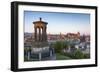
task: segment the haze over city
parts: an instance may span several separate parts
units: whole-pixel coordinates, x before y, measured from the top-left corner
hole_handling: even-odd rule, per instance
[[[75,33],[80,32],[80,34],[90,34],[90,14],[76,13],[65,13],[51,12],[40,12],[28,11],[24,11],[24,18],[25,30],[23,31],[30,33],[34,33],[34,26],[33,22],[35,21],[39,21],[40,16],[42,19],[42,21],[49,23],[47,25],[47,34],[56,34],[63,33],[61,34],[71,33]]]

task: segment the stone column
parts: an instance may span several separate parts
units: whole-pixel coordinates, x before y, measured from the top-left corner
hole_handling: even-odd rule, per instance
[[[47,39],[46,28],[45,26],[43,29],[43,41],[46,41]]]
[[[50,57],[52,57],[52,50],[50,50]]]
[[[28,60],[30,60],[30,53],[28,51]]]
[[[37,40],[37,28],[35,26],[34,30],[35,28],[35,35],[34,33],[35,39],[36,42]]]
[[[43,41],[43,28],[41,28],[41,41]]]
[[[47,35],[46,30],[47,28],[45,26],[45,41],[47,41]]]
[[[39,41],[41,41],[41,28],[39,28]]]
[[[42,56],[41,55],[41,51],[39,54],[39,61],[41,61]]]
[[[42,40],[43,42],[45,37],[44,36],[44,28],[42,28]]]

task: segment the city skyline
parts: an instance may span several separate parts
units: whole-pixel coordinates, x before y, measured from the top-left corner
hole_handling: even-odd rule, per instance
[[[35,21],[39,21],[40,16],[41,17],[43,21],[48,22],[47,27],[47,34],[50,34],[48,33],[52,34],[56,34],[63,33],[61,34],[71,33],[75,33],[80,32],[82,34],[90,34],[90,14],[76,13],[62,13],[58,12],[60,13],[56,12],[40,12],[28,11],[24,11],[24,21],[25,27],[24,25],[25,29],[24,27],[24,32],[34,33],[34,26],[33,22]]]

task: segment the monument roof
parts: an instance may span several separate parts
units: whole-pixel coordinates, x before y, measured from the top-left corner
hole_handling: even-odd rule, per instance
[[[46,22],[42,21],[42,18],[39,19],[41,20],[33,22],[33,24],[41,23],[45,24],[49,24]]]

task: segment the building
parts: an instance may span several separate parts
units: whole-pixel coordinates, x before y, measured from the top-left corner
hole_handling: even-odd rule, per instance
[[[78,32],[76,33],[67,33],[66,37],[69,39],[80,39],[80,33]]]

